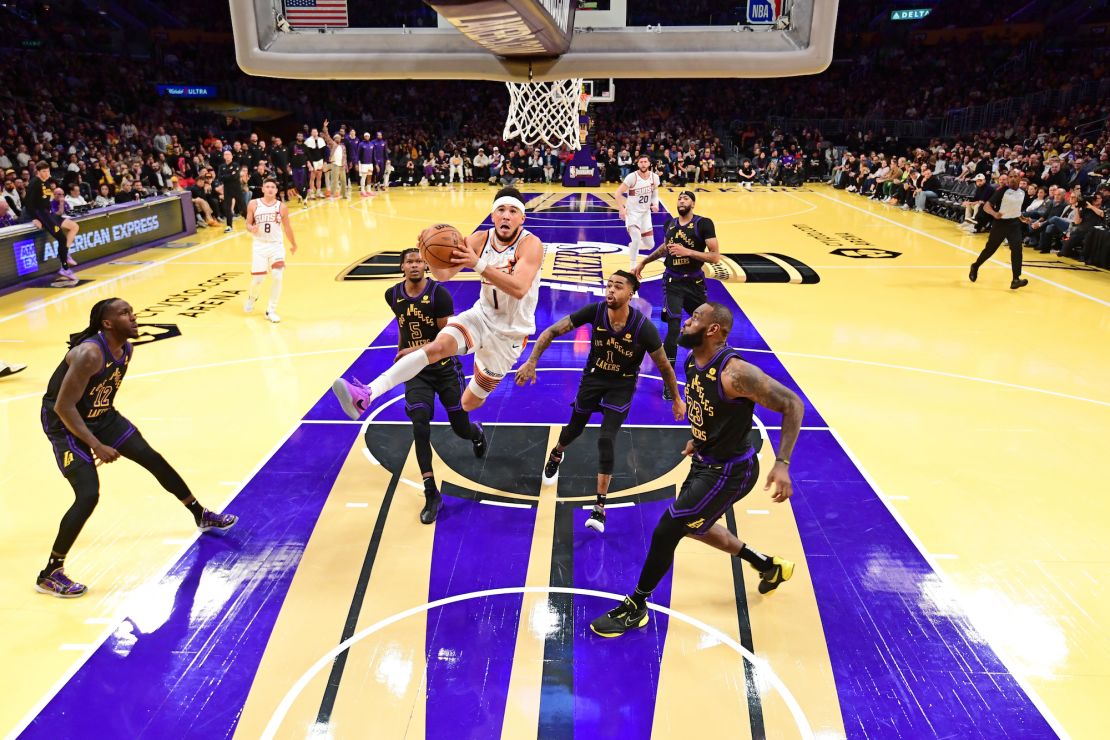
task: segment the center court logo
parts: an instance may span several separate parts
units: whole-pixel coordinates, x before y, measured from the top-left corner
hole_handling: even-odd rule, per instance
[[[607,277],[619,269],[628,269],[628,244],[583,240],[572,242],[556,241],[544,239],[545,252],[541,272],[543,284],[554,288],[596,293],[603,289]],[[705,263],[703,269],[705,276],[722,282],[816,284],[821,280],[814,269],[791,256],[769,253],[725,253],[717,264]],[[615,218],[619,206],[612,193],[542,193],[526,196],[526,210],[530,216],[538,216],[538,224],[531,229],[542,238],[552,225],[547,218],[565,219],[564,214],[572,214],[586,225],[597,222],[598,214]],[[401,247],[375,252],[347,267],[337,276],[337,280],[378,280],[399,281],[403,276],[400,269]],[[644,269],[643,282],[661,280],[664,268],[662,260],[656,260]],[[474,272],[462,271],[455,280],[477,280]]]

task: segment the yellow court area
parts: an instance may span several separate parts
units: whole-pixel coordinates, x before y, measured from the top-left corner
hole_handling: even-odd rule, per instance
[[[761,485],[734,510],[741,537],[798,561],[798,575],[772,600],[759,601],[747,582],[754,650],[786,685],[814,731],[833,738],[853,731],[848,710],[857,702],[836,647],[867,637],[843,632],[817,576],[818,560],[849,556],[815,546],[819,517],[805,507],[806,487],[841,480],[817,463],[825,444],[844,451],[932,568],[922,590],[906,591],[895,544],[858,532],[865,573],[831,589],[921,602],[922,613],[963,625],[963,636],[990,649],[1033,705],[1074,738],[1100,738],[1110,682],[1110,557],[1105,441],[1110,425],[1110,274],[1051,256],[1027,263],[1028,288],[1011,291],[1009,264],[995,259],[970,284],[966,270],[984,241],[934,216],[906,212],[820,185],[791,190],[721,186],[699,188],[695,212],[714,220],[722,253],[786,276],[777,280],[722,283],[766,347],[737,329],[732,344],[781,363],[820,418],[812,428],[811,470],[791,505],[773,507]],[[235,600],[214,571],[179,582],[170,566],[195,552],[191,519],[142,469],[126,461],[102,467],[100,503],[66,562],[67,572],[91,587],[86,598],[65,602],[36,594],[32,587],[72,493],[57,469],[39,422],[40,398],[71,334],[85,327],[93,302],[114,295],[131,302],[151,342],[138,345],[117,405],[210,508],[236,512],[248,494],[234,498],[296,431],[340,427],[342,455],[325,472],[335,478],[305,546],[262,548],[250,560],[222,552],[226,567],[266,572],[289,566],[292,578],[241,707],[237,735],[257,738],[296,679],[338,642],[348,620],[356,631],[427,602],[444,545],[433,528],[419,525],[419,474],[411,448],[396,449],[397,465],[369,463],[359,424],[331,424],[305,416],[393,319],[383,299],[388,279],[341,279],[377,254],[408,248],[424,226],[444,221],[469,234],[488,216],[492,187],[391,190],[375,197],[290,206],[300,251],[288,257],[280,325],[243,311],[251,248],[249,234],[203,230],[186,243],[141,251],[77,273],[86,282],[72,289],[27,289],[0,296],[0,359],[30,366],[0,383],[0,659],[0,731],[20,730],[105,641],[125,645],[120,626],[146,636],[171,628],[173,609],[188,610],[181,643],[199,660],[210,646],[190,643],[187,629],[220,616],[207,605]],[[547,455],[566,409],[561,400],[530,432],[492,422],[491,456],[479,473],[456,465],[445,434],[435,439],[440,480],[523,508],[496,509],[509,524],[488,536],[520,539],[520,587],[555,586],[561,514],[589,501],[590,484],[579,492],[541,487],[534,468],[507,484],[497,470]],[[651,712],[653,737],[686,737],[695,724],[754,726],[752,691],[765,697],[758,709],[769,737],[804,736],[777,690],[737,670],[737,654],[714,652],[706,632],[671,617]],[[357,642],[327,712],[335,737],[352,736],[366,712],[382,718],[382,737],[431,737],[426,641],[439,618],[433,609],[397,622]],[[606,209],[607,194],[528,185],[528,221],[550,230],[544,276],[564,286],[541,297],[541,329],[577,300],[593,300],[582,244],[627,244],[618,220],[601,226],[576,219]],[[507,626],[513,660],[505,704],[495,721],[503,738],[544,736],[549,677],[542,668],[558,629],[543,630],[544,594],[516,594],[521,621]],[[684,542],[678,553],[669,606],[740,641],[731,564],[715,551]],[[279,737],[301,736],[323,715],[327,668],[297,693]],[[679,459],[655,477],[612,497],[644,495],[644,531],[651,537],[650,492],[672,486],[685,474]],[[937,671],[932,644],[918,654],[891,656],[907,673]],[[549,373],[551,390],[577,382],[573,372]],[[768,443],[777,441],[777,415],[762,412]],[[626,256],[610,254],[599,262],[606,272],[627,265]],[[241,538],[262,537],[256,519],[239,523]],[[411,443],[408,426],[394,422],[386,432]],[[655,444],[648,431],[633,429],[632,444]],[[844,508],[864,506],[845,482]],[[534,445],[497,448],[497,435]],[[672,214],[677,190],[661,195]],[[581,292],[568,286],[581,268]],[[277,508],[271,519],[299,515]],[[352,591],[366,597],[352,610]]]

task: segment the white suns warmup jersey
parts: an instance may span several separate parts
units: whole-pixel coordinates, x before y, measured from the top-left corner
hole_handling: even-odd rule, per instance
[[[483,279],[479,302],[483,316],[492,329],[511,336],[528,336],[535,331],[535,312],[538,300],[538,292],[541,280],[542,268],[537,273],[531,285],[522,299],[515,299]],[[495,229],[487,231],[487,238],[479,256],[487,261],[487,270],[496,269],[511,275],[517,261],[516,248],[530,232],[522,227],[514,242],[507,246],[498,245],[495,239]]]
[[[259,230],[253,234],[254,242],[269,245],[283,243],[283,232],[281,218],[281,201],[277,200],[271,205],[267,205],[262,198],[255,200],[254,218]]]
[[[646,212],[650,210],[651,204],[657,193],[660,183],[658,175],[649,171],[647,179],[641,179],[638,170],[629,174],[623,182],[627,189],[626,211],[631,212]]]

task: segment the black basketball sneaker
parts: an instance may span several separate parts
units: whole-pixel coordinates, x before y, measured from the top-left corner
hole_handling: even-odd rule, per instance
[[[611,638],[620,636],[630,629],[641,628],[647,625],[649,618],[647,607],[637,608],[635,604],[629,597],[625,597],[621,605],[594,620],[590,626],[592,631],[602,637]]]
[[[604,532],[605,528],[606,516],[604,509],[595,505],[595,506],[590,516],[585,523],[586,527],[596,530],[599,534]]]
[[[560,465],[563,460],[564,454],[553,449],[550,454],[543,471],[543,475],[545,482],[549,482],[557,476]]]

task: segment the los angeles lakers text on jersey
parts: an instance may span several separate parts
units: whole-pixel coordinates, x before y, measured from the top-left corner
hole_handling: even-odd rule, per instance
[[[741,359],[737,350],[725,346],[704,366],[697,366],[692,353],[687,359],[685,367],[687,411],[698,454],[709,460],[724,462],[743,454],[750,445],[749,436],[752,426],[754,403],[748,398],[729,399],[724,393],[721,376],[726,365],[733,358]]]
[[[90,378],[82,395],[78,401],[76,407],[83,420],[91,427],[95,427],[110,412],[114,411],[114,399],[126,374],[133,350],[131,343],[125,343],[121,355],[114,358],[102,333],[84,342],[96,344],[101,351],[103,368]],[[63,359],[50,379],[43,401],[44,425],[52,429],[65,430],[55,412],[54,407],[64,378],[70,365]]]
[[[95,419],[112,408],[115,394],[120,388],[123,378],[123,372],[117,367],[112,370],[111,374],[104,378],[89,390],[88,395],[91,405],[87,416],[89,420]]]
[[[611,322],[608,309],[604,301],[582,307],[570,317],[572,325],[578,327],[588,323],[592,325],[590,353],[585,368],[585,372],[611,377],[636,378],[645,353],[652,352],[661,347],[661,340],[655,326],[637,309],[629,307],[627,319],[622,326],[614,326]]]
[[[707,248],[707,240],[715,238],[715,228],[711,219],[694,215],[689,223],[683,224],[679,218],[674,218],[666,223],[664,244],[668,245],[675,244],[697,252],[705,252]],[[701,275],[703,263],[688,256],[676,256],[668,252],[663,259],[667,274],[673,276]]]
[[[438,326],[432,311],[430,296],[426,294],[418,299],[395,298],[394,308],[397,318],[401,341],[401,345],[405,348],[413,348],[425,345],[433,339],[438,332]]]
[[[423,346],[434,340],[440,331],[439,320],[449,318],[453,312],[453,301],[449,292],[438,282],[429,278],[424,287],[416,296],[410,296],[406,290],[406,282],[399,283],[391,287],[385,294],[386,301],[397,318],[400,349],[414,348]],[[447,364],[446,360],[437,364]]]

